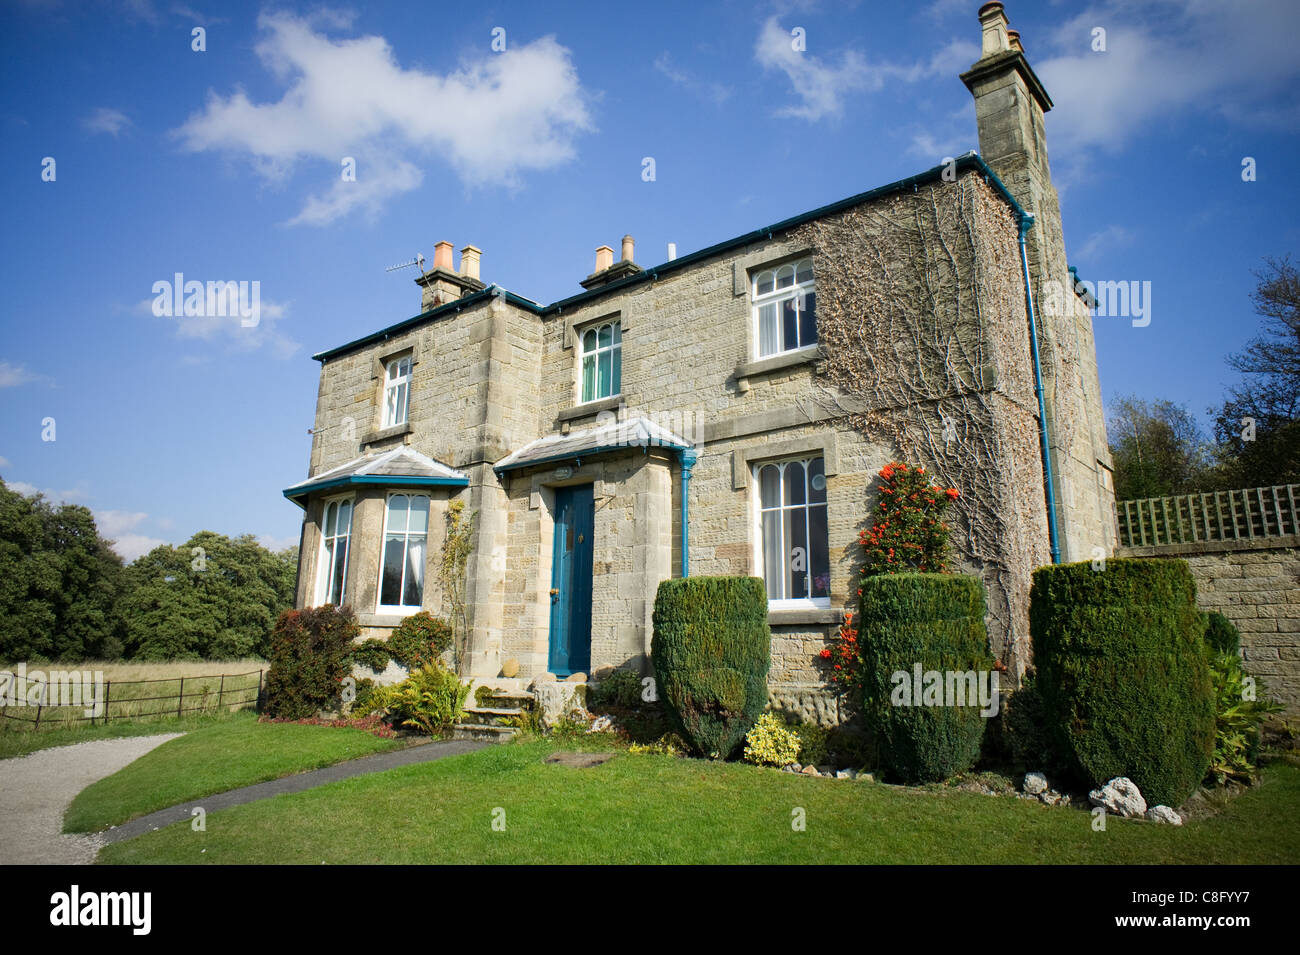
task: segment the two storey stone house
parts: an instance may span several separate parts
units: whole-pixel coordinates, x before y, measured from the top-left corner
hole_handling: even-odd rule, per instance
[[[488,679],[510,672],[523,682],[619,667],[647,669],[655,594],[662,579],[686,574],[749,574],[766,580],[773,636],[772,693],[776,703],[827,723],[840,718],[819,657],[855,598],[859,549],[879,468],[894,458],[925,466],[962,494],[952,527],[962,570],[982,575],[989,587],[992,648],[1018,673],[1026,666],[1028,573],[1041,564],[1109,553],[1114,539],[1110,467],[1089,309],[1073,295],[1044,312],[1048,286],[1072,288],[1045,145],[1042,115],[1052,106],[997,2],[982,7],[983,56],[962,78],[975,97],[981,149],[904,179],[651,267],[635,265],[633,241],[625,236],[619,260],[603,245],[579,294],[545,306],[480,279],[480,249],[466,245],[455,269],[451,242],[441,242],[423,275],[420,314],[316,355],[321,371],[309,476],[284,492],[304,509],[297,605],[350,604],[369,636],[384,636],[409,612],[444,609],[436,571],[450,500],[462,500],[476,517],[466,590],[469,643],[465,675]]]

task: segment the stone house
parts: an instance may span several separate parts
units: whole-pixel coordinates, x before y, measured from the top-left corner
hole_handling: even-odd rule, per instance
[[[383,636],[416,609],[444,610],[436,572],[449,500],[461,500],[476,519],[466,592],[469,639],[466,676],[527,682],[621,667],[647,669],[653,604],[660,581],[685,574],[749,574],[767,581],[773,642],[773,703],[826,723],[840,719],[818,658],[853,603],[859,547],[878,470],[893,458],[926,465],[946,485],[963,489],[952,538],[963,569],[984,576],[989,594],[993,649],[1019,673],[1028,660],[1027,601],[1030,571],[1049,561],[1086,559],[1114,548],[1112,481],[1089,309],[1071,293],[1046,312],[1037,306],[1052,289],[1072,288],[1044,138],[1043,115],[1052,105],[997,2],[981,8],[983,55],[961,78],[975,97],[981,152],[651,267],[635,265],[633,239],[624,236],[619,260],[603,245],[580,293],[545,306],[481,280],[479,249],[438,243],[431,269],[422,272],[420,314],[316,355],[321,371],[309,477],[283,492],[304,509],[296,605],[351,604],[368,636]]]

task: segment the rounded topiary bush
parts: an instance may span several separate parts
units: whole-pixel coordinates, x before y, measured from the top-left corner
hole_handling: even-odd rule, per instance
[[[961,684],[963,706],[945,695],[948,673],[975,673],[977,685],[990,686],[994,662],[988,650],[984,586],[976,577],[941,574],[901,574],[870,577],[863,581],[857,621],[863,691],[863,713],[878,739],[883,763],[902,781],[911,783],[939,781],[971,767],[978,756],[985,725],[977,692],[973,700],[966,695],[970,683]],[[920,666],[922,675],[936,671],[945,677],[938,701],[923,694],[921,701],[911,699],[916,666]]]
[[[770,664],[770,636],[766,593],[762,579],[751,577],[719,576],[665,580],[659,586],[653,614],[652,657],[659,695],[673,728],[697,753],[714,759],[731,756],[763,711],[767,701],[767,676]]]
[[[1117,776],[1126,776],[1140,788],[1148,804],[1181,805],[1204,777],[1214,746],[1214,706],[1210,675],[1202,638],[1204,622],[1195,605],[1195,584],[1186,562],[1179,560],[1111,559],[1098,571],[1088,562],[1042,567],[1033,574],[1030,617],[1034,662],[1046,719],[1072,769],[1089,785],[1100,785]]]

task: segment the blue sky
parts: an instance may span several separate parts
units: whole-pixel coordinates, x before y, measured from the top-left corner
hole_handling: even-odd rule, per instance
[[[6,226],[0,238],[0,473],[10,485],[90,507],[126,557],[205,529],[296,545],[301,512],[279,492],[306,475],[319,371],[310,355],[419,312],[413,271],[384,271],[445,239],[482,248],[482,278],[544,303],[577,292],[598,247],[632,233],[641,265],[659,264],[673,241],[681,254],[918,171],[978,146],[972,99],[956,76],[978,58],[977,2],[561,4],[365,4],[365,10],[298,5],[28,2],[0,10],[0,201]],[[1087,279],[1151,282],[1151,324],[1096,319],[1102,393],[1173,399],[1201,415],[1234,379],[1224,362],[1258,327],[1248,297],[1264,257],[1300,252],[1300,182],[1297,165],[1300,5],[1287,2],[1007,2],[1007,13],[1056,106],[1046,123],[1070,260]],[[180,272],[188,279],[259,282],[261,321],[156,317],[152,286]],[[356,159],[356,182],[342,181],[342,157]],[[1256,180],[1242,181],[1243,158],[1255,159]],[[805,31],[806,51],[791,50],[794,29]],[[203,27],[205,51],[193,51],[193,28]],[[643,179],[644,158],[654,157],[654,181]],[[1093,50],[1097,27],[1105,31],[1106,51]]]

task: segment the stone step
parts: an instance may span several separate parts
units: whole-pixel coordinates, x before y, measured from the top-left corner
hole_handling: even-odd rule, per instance
[[[471,714],[502,716],[516,716],[521,714],[522,710],[518,708],[473,707],[465,707],[465,712]]]
[[[470,723],[458,723],[453,726],[453,739],[482,741],[502,743],[507,741],[515,735],[516,731],[515,727],[510,727],[492,724]]]

